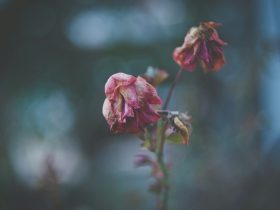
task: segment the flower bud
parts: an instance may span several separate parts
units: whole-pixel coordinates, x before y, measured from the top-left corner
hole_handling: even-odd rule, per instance
[[[165,70],[160,69],[149,66],[147,69],[146,73],[143,76],[144,79],[148,82],[155,87],[159,85],[167,79],[169,75],[168,74]]]
[[[167,111],[161,110],[157,112],[161,113],[160,114],[165,116],[168,120],[168,126],[165,132],[166,137],[168,141],[173,143],[180,144],[188,144],[192,132],[192,128],[191,123],[193,118],[186,113],[184,113],[176,111]]]
[[[140,155],[137,155],[134,161],[135,168],[136,167],[138,167],[150,165],[152,164],[152,160],[146,155],[142,154],[138,154]]]

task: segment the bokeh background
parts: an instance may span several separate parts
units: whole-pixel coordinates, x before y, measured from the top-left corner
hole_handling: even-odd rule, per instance
[[[219,31],[222,38],[229,43],[225,50],[227,63],[219,73],[205,74],[198,68],[194,73],[184,72],[169,107],[173,110],[188,111],[193,118],[193,133],[190,145],[167,145],[166,152],[168,161],[172,163],[170,200],[169,205],[172,210],[237,210],[280,210],[280,204],[280,98],[280,38],[280,0],[161,0],[102,0],[0,0],[0,206],[2,210],[155,210],[155,196],[146,190],[152,181],[149,168],[134,168],[133,161],[136,154],[143,153],[139,146],[141,142],[133,136],[111,135],[101,112],[104,99],[104,84],[110,75],[120,71],[135,75],[142,74],[149,65],[169,71],[170,79],[159,88],[159,94],[165,99],[168,88],[178,69],[171,56],[175,47],[181,45],[188,28],[206,20],[211,20],[223,23]]]

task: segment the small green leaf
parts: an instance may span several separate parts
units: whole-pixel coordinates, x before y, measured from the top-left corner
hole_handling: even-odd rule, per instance
[[[144,132],[143,139],[143,144],[142,142],[141,147],[148,150],[152,152],[156,151],[155,150],[152,137],[151,132],[152,131],[150,131],[146,128],[145,127],[143,134]]]
[[[150,141],[150,139],[145,139],[143,143],[142,142],[141,147],[146,149],[150,150],[151,146]]]
[[[190,136],[189,128],[178,118],[180,117],[175,117],[174,119],[174,123],[179,130],[180,133],[183,138],[183,144],[188,144],[189,140],[189,134]]]
[[[184,144],[184,139],[180,133],[173,133],[167,137],[167,142],[171,143],[180,144]]]

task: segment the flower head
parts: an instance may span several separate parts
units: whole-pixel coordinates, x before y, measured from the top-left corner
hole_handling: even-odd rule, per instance
[[[161,104],[161,100],[158,95],[154,87],[147,82],[141,77],[134,77],[134,76],[122,73],[116,73],[110,77],[105,85],[105,92],[106,98],[103,105],[103,114],[109,125],[111,130],[115,133],[136,133],[142,131],[144,127],[148,125],[157,121],[160,117],[154,109],[152,105],[157,105]]]
[[[173,54],[173,58],[178,65],[183,69],[190,71],[194,70],[197,62],[201,60],[201,65],[205,72],[212,71],[216,71],[220,70],[223,65],[225,64],[225,60],[222,47],[228,44],[220,39],[217,31],[217,27],[221,25],[220,23],[212,22],[203,22],[197,27],[192,27],[187,34],[184,41],[183,46],[175,48]]]

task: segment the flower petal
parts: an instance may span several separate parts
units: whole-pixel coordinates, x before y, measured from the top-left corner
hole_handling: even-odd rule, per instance
[[[145,125],[158,121],[160,117],[154,110],[151,106],[152,105],[148,105],[143,109],[142,109],[140,114],[139,116],[144,125]]]
[[[134,113],[132,107],[130,107],[126,102],[124,105],[124,110],[122,112],[122,116],[121,117],[123,121],[126,117],[134,117]]]
[[[138,75],[136,82],[135,81],[135,86],[137,94],[138,100],[140,103],[157,104],[162,104],[162,102],[156,91],[156,89],[143,78],[139,76]]]
[[[199,38],[199,31],[198,27],[192,27],[188,32],[184,40],[184,42],[182,46],[184,48],[192,47],[198,40]]]
[[[105,94],[109,99],[113,99],[115,97],[116,93],[117,92],[119,87],[123,86],[127,86],[130,85],[135,82],[136,78],[134,76],[123,73],[117,73],[113,75],[108,79],[108,80],[105,85]]]
[[[212,46],[211,51],[211,53],[210,62],[204,62],[206,61],[202,60],[202,68],[206,71],[216,71],[220,70],[220,69],[225,63],[225,59],[224,57],[222,48],[218,46]]]
[[[207,45],[205,40],[203,40],[201,46],[200,57],[205,63],[209,63],[209,56],[210,58],[208,51]]]
[[[110,101],[106,98],[104,102],[102,111],[103,115],[105,118],[110,127],[111,131],[113,127],[116,122],[116,117],[112,109],[112,107]]]
[[[173,53],[173,58],[178,65],[183,69],[187,70],[192,71],[194,70],[197,59],[197,53],[196,53],[198,48],[196,46],[195,50],[194,48],[186,48],[178,47],[177,49],[176,47]]]
[[[210,41],[214,41],[219,44],[223,46],[228,44],[221,39],[220,38],[216,30],[215,29],[209,39]]]
[[[119,89],[120,94],[122,95],[125,101],[125,103],[127,103],[128,104],[134,108],[140,108],[140,104],[138,100],[136,89],[134,83],[133,85],[125,86],[121,86]]]

